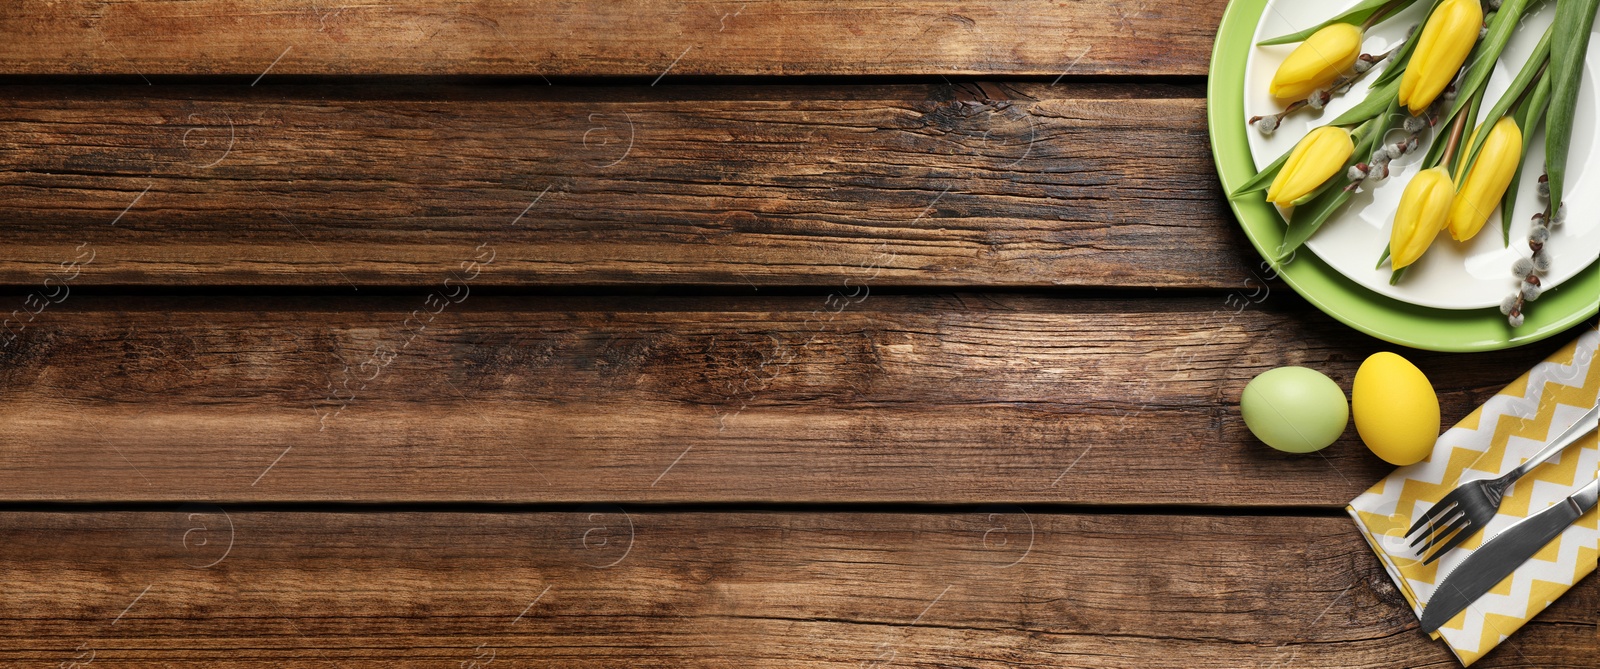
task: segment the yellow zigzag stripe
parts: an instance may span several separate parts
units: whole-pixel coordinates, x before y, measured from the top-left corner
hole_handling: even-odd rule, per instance
[[[1547,440],[1557,403],[1575,406],[1592,406],[1600,394],[1600,365],[1591,365],[1582,388],[1551,382],[1544,385],[1538,415],[1529,420],[1503,416],[1497,423],[1490,450],[1482,453],[1463,448],[1450,449],[1446,474],[1439,485],[1415,480],[1403,480],[1397,514],[1390,516],[1357,511],[1373,533],[1393,537],[1401,536],[1413,520],[1408,512],[1418,500],[1435,503],[1456,486],[1472,464],[1484,463],[1491,474],[1497,474],[1512,435],[1539,441]],[[1525,518],[1530,512],[1533,482],[1542,481],[1569,487],[1577,482],[1577,457],[1565,457],[1558,463],[1542,466],[1513,488],[1501,508],[1501,513]],[[1407,578],[1430,583],[1436,583],[1438,563],[1431,565],[1414,564],[1402,566],[1401,571]],[[1480,547],[1485,538],[1481,533],[1463,542],[1462,547],[1470,550]],[[1578,448],[1591,448],[1598,442],[1594,435],[1579,441]],[[1468,418],[1476,422],[1482,411],[1480,407]]]
[[[1586,546],[1580,546],[1578,552],[1578,560],[1574,570],[1573,584],[1575,584],[1594,572],[1597,568],[1597,562],[1600,562],[1600,545],[1592,549]],[[1600,517],[1598,513],[1590,513],[1590,517]]]
[[[1492,649],[1498,644],[1502,636],[1508,637],[1526,623],[1525,619],[1510,615],[1504,615],[1496,613],[1486,613],[1483,617],[1483,625],[1477,647],[1481,649]],[[1482,653],[1478,653],[1475,657],[1481,657]]]
[[[1519,419],[1507,416],[1501,417],[1497,423],[1489,452],[1480,453],[1462,448],[1450,449],[1446,472],[1439,484],[1413,480],[1404,481],[1400,494],[1400,510],[1410,510],[1418,500],[1435,503],[1456,486],[1468,467],[1493,474],[1499,473],[1499,464],[1503,462],[1510,435],[1541,442],[1547,439],[1557,403],[1584,407],[1593,406],[1600,393],[1600,364],[1590,366],[1583,388],[1576,388],[1562,384],[1546,383],[1537,415],[1531,419]],[[1532,475],[1537,479],[1570,486],[1574,481],[1574,472],[1567,472],[1564,481],[1555,477],[1559,474],[1543,471],[1549,467],[1542,467]],[[1520,512],[1505,508],[1502,512],[1523,516],[1527,514],[1527,498],[1519,495],[1523,499]],[[1574,469],[1576,458],[1567,458],[1572,461]],[[1481,413],[1481,406],[1473,415]],[[1483,464],[1481,469],[1472,466]]]
[[[1591,511],[1579,519],[1574,525],[1593,530],[1600,530],[1600,506],[1596,509]],[[1596,475],[1600,475],[1599,471]]]
[[[1374,549],[1393,548],[1410,524],[1412,511],[1437,502],[1460,482],[1468,470],[1498,474],[1505,463],[1511,436],[1541,442],[1549,438],[1557,404],[1588,409],[1600,399],[1600,362],[1586,361],[1581,386],[1569,385],[1581,379],[1549,380],[1539,388],[1531,388],[1531,373],[1520,376],[1496,395],[1527,399],[1531,389],[1540,392],[1536,414],[1528,419],[1505,414],[1497,418],[1484,453],[1458,446],[1434,457],[1444,457],[1443,476],[1440,485],[1392,476],[1401,483],[1399,490],[1387,489],[1388,477],[1367,491],[1369,495],[1396,500],[1397,507],[1368,511],[1351,506]],[[1489,609],[1490,603],[1478,601],[1444,627],[1452,633],[1445,638],[1465,665],[1471,665],[1576,583],[1597,570],[1600,546],[1595,534],[1600,531],[1600,508],[1585,515],[1564,535],[1542,549],[1533,559],[1543,561],[1543,580],[1523,571],[1528,601],[1494,602],[1500,610]],[[1499,512],[1520,518],[1540,509],[1531,509],[1533,488],[1539,482],[1566,487],[1580,485],[1599,473],[1578,472],[1579,458],[1593,462],[1593,454],[1600,449],[1600,437],[1589,435],[1555,462],[1538,468],[1511,490]],[[1402,573],[1399,585],[1412,601],[1411,582],[1436,582],[1438,564],[1427,566],[1411,561],[1409,555],[1391,555],[1390,563]],[[1570,368],[1578,356],[1580,341],[1592,341],[1594,332],[1587,332],[1542,362]],[[1557,566],[1563,547],[1572,555],[1574,541],[1578,542],[1571,583],[1558,582],[1564,573],[1551,574],[1551,565]],[[1481,405],[1455,425],[1465,430],[1482,432],[1484,413]],[[1519,575],[1513,574],[1490,590],[1504,600],[1512,594]],[[1480,533],[1462,546],[1475,549],[1484,541]],[[1476,633],[1466,632],[1468,621],[1481,625]],[[1474,647],[1471,636],[1479,637]]]
[[[1600,391],[1600,365],[1592,365],[1582,387],[1553,383],[1545,384],[1536,416],[1532,420],[1503,416],[1497,423],[1490,450],[1477,462],[1471,468],[1493,474],[1498,472],[1511,436],[1516,436],[1540,442],[1547,440],[1550,436],[1550,425],[1557,403],[1586,408],[1593,406]]]

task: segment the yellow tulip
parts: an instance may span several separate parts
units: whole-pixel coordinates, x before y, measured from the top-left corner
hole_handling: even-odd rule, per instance
[[[1359,55],[1363,34],[1360,28],[1346,23],[1335,23],[1319,30],[1293,50],[1278,68],[1270,84],[1270,94],[1281,100],[1295,100],[1304,99],[1315,90],[1326,87],[1352,66]]]
[[[1354,144],[1349,132],[1341,127],[1324,126],[1309,133],[1297,144],[1271,184],[1266,197],[1268,201],[1287,207],[1296,200],[1310,193],[1333,176],[1343,171],[1346,162],[1354,151]]]
[[[1521,160],[1522,136],[1519,127],[1510,117],[1503,117],[1493,126],[1451,206],[1448,225],[1452,238],[1460,242],[1470,239],[1480,231],[1504,194]]]
[[[1407,107],[1412,115],[1418,115],[1428,108],[1454,78],[1477,41],[1483,22],[1483,15],[1479,0],[1444,0],[1437,7],[1422,30],[1416,47],[1402,76],[1398,96],[1399,103]]]
[[[1402,195],[1395,217],[1391,238],[1391,261],[1393,269],[1398,270],[1413,263],[1422,255],[1446,224],[1455,192],[1451,177],[1444,167],[1437,167],[1418,173],[1408,184]]]

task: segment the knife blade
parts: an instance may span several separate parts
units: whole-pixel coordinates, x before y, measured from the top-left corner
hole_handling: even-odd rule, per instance
[[[1600,496],[1600,479],[1596,479],[1569,497],[1512,525],[1482,545],[1446,576],[1424,608],[1420,623],[1424,632],[1432,633],[1507,577],[1587,512],[1595,507]]]

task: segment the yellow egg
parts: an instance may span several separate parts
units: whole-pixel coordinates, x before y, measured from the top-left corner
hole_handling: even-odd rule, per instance
[[[1416,463],[1429,456],[1440,432],[1440,410],[1437,397],[1429,381],[1419,369],[1401,356],[1381,351],[1365,360],[1356,374],[1352,389],[1352,406],[1355,424],[1359,435],[1372,452],[1389,463],[1402,466]]]

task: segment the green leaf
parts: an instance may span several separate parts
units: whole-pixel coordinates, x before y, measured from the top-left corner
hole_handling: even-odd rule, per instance
[[[1391,63],[1379,76],[1373,83],[1374,87],[1380,86],[1398,78],[1403,72],[1416,45],[1417,39],[1421,31],[1421,27],[1426,25],[1427,18],[1431,17],[1442,0],[1432,0],[1427,14],[1412,35],[1406,39],[1398,53],[1390,59]]]
[[[1392,99],[1388,108],[1380,119],[1377,115],[1364,123],[1351,133],[1356,142],[1350,164],[1364,162],[1363,158],[1370,156],[1377,145],[1382,141],[1382,137],[1388,130],[1397,114],[1398,104]]]
[[[1443,152],[1449,142],[1448,127],[1443,127],[1441,134],[1436,135],[1430,144],[1424,159],[1421,164],[1421,169],[1428,169],[1437,165],[1438,160],[1442,157]]]
[[[1382,112],[1392,101],[1396,100],[1400,82],[1396,80],[1383,86],[1374,86],[1369,89],[1367,97],[1362,101],[1332,121],[1329,125],[1349,125],[1364,122]]]
[[[1532,134],[1545,119],[1547,109],[1550,103],[1552,93],[1553,79],[1546,74],[1535,86],[1534,90],[1528,97],[1524,104],[1526,106],[1527,124],[1523,131],[1525,136]],[[1526,145],[1523,152],[1526,153]]]
[[[1512,105],[1522,99],[1529,85],[1541,72],[1549,56],[1551,36],[1554,28],[1554,23],[1541,39],[1533,52],[1507,90],[1476,127],[1469,149],[1464,155],[1466,165],[1473,165],[1486,140],[1488,131],[1506,115]],[[1530,135],[1523,122],[1518,121],[1518,126],[1525,138]]]
[[[1282,262],[1292,255],[1332,214],[1349,200],[1353,193],[1343,187],[1327,190],[1304,206],[1295,209],[1284,235],[1284,239],[1278,250],[1279,255],[1277,261]]]
[[[1355,128],[1351,130],[1352,137],[1356,144],[1356,151],[1354,155],[1360,155],[1363,147],[1370,149],[1372,144],[1379,139],[1382,133],[1388,128],[1377,120],[1377,114],[1368,119]],[[1398,105],[1393,100],[1390,105]]]
[[[1380,269],[1384,263],[1390,258],[1391,252],[1392,244],[1386,244],[1379,260],[1375,266],[1375,269]]]
[[[1541,76],[1533,91],[1524,101],[1519,104],[1513,116],[1525,138],[1531,137],[1539,124],[1544,118],[1550,95],[1551,80],[1549,76]],[[1509,232],[1514,216],[1515,202],[1528,151],[1528,143],[1524,142],[1521,157],[1504,197],[1501,209],[1502,213],[1502,234],[1504,246],[1509,247]]]
[[[1269,187],[1271,182],[1276,176],[1286,162],[1292,152],[1292,148],[1283,154],[1271,164],[1253,176],[1243,184],[1232,192],[1230,199],[1240,197],[1244,195],[1265,190]]]
[[[1392,0],[1366,0],[1350,10],[1342,14],[1310,28],[1291,34],[1273,38],[1257,43],[1257,46],[1268,46],[1303,41],[1321,29],[1337,23],[1346,23],[1359,26],[1389,3]],[[1389,13],[1390,17],[1412,4],[1417,0],[1402,0],[1401,4]]]
[[[1546,119],[1546,162],[1545,169],[1549,183],[1551,212],[1559,211],[1578,93],[1581,82],[1584,58],[1600,0],[1560,0],[1557,4],[1555,18],[1556,31],[1552,38],[1550,71],[1551,93]]]
[[[1399,80],[1404,71],[1409,64],[1409,58],[1416,39],[1407,39],[1400,51],[1388,59],[1389,65],[1373,80],[1372,87],[1380,87]]]
[[[1390,278],[1389,285],[1397,285],[1409,269],[1412,266],[1408,265],[1408,266],[1393,271]]]
[[[1522,168],[1520,164],[1513,176],[1503,200],[1501,209],[1502,215],[1502,234],[1503,248],[1509,248],[1509,234],[1514,213],[1515,199],[1515,194],[1520,183]]]
[[[1400,51],[1388,59],[1389,65],[1373,80],[1372,87],[1377,88],[1399,80],[1400,76],[1408,65],[1410,53],[1415,41],[1414,39],[1408,39],[1402,46]]]
[[[1465,67],[1466,72],[1458,91],[1476,91],[1485,84],[1526,10],[1529,0],[1505,0],[1500,9],[1488,22],[1488,33],[1471,53]],[[1459,95],[1454,102],[1450,111],[1452,118],[1467,101],[1466,95]]]

